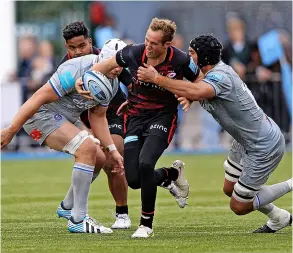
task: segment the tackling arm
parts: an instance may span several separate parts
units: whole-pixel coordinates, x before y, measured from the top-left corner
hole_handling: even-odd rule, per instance
[[[203,81],[194,82],[194,83],[189,82],[181,80],[174,80],[157,74],[154,79],[154,83],[162,87],[179,96],[184,97],[190,100],[195,101],[199,101],[205,99],[210,99],[214,97],[215,96],[215,92],[212,86]]]
[[[104,74],[107,74],[112,70],[118,67],[121,67],[117,64],[116,60],[116,56],[114,56],[110,58],[94,64],[92,68],[90,69],[92,70],[100,72]]]

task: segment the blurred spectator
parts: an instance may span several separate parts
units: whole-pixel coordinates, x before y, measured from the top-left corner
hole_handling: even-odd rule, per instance
[[[104,5],[100,2],[98,2],[94,1],[96,2],[91,2],[89,5],[89,11],[90,29],[91,33],[90,37],[92,37],[92,41],[93,45],[97,45],[97,43],[95,39],[94,32],[95,32],[97,28],[101,27],[104,23],[105,19],[105,9]]]
[[[20,38],[18,43],[19,57],[19,61],[17,73],[17,78],[19,79],[22,89],[22,103],[23,103],[27,100],[28,92],[28,88],[27,84],[31,74],[33,58],[35,57],[36,53],[37,42],[35,37],[29,35]]]
[[[226,25],[229,38],[228,42],[225,43],[224,48],[222,52],[222,60],[227,64],[233,67],[233,68],[242,79],[245,79],[246,68],[248,63],[250,62],[250,46],[247,40],[246,35],[245,24],[243,20],[238,17],[236,13],[231,13],[227,15],[227,20]]]
[[[284,135],[287,144],[291,141],[290,134],[290,129],[291,121],[289,112],[287,106],[285,102],[284,94],[282,89],[281,68],[279,61],[275,63],[270,66],[262,66],[261,58],[258,47],[258,45],[255,41],[252,46],[251,60],[247,68],[247,74],[246,83],[249,88],[252,92],[259,106],[263,109],[265,113],[269,116],[277,123]]]
[[[48,41],[42,41],[39,43],[38,50],[38,56],[36,56],[32,62],[32,68],[30,76],[30,78],[28,81],[28,90],[29,96],[31,95],[43,85],[47,82],[49,78],[53,73],[55,68],[54,53],[53,48],[50,42]]]
[[[177,48],[183,50],[184,48],[184,39],[182,35],[180,34],[178,34],[176,33],[172,41],[172,45]]]
[[[98,48],[102,48],[102,47],[107,40],[114,38],[120,38],[120,34],[116,29],[116,23],[113,17],[109,15],[106,15],[105,19],[103,24],[95,29],[94,34],[95,41]]]

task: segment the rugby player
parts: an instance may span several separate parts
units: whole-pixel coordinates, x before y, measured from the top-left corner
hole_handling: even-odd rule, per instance
[[[75,161],[72,173],[72,187],[73,201],[68,222],[68,230],[73,233],[112,233],[111,229],[98,224],[94,219],[87,215],[87,206],[89,190],[93,175],[102,168],[105,162],[105,155],[101,148],[98,144],[100,139],[101,144],[106,148],[107,154],[115,164],[115,171],[119,173],[123,172],[123,159],[112,140],[109,130],[106,115],[108,104],[100,104],[94,100],[89,100],[80,95],[75,89],[74,85],[76,80],[80,77],[97,62],[104,59],[96,55],[88,55],[70,60],[62,64],[52,76],[48,82],[37,91],[34,94],[26,103],[22,105],[9,127],[1,130],[1,149],[11,142],[13,137],[23,126],[25,131],[36,141],[41,145],[44,144],[55,150],[68,153],[75,157]],[[79,119],[81,112],[90,109],[89,114],[89,118],[94,136],[92,136],[89,130],[83,125]],[[108,78],[114,88],[118,89],[119,83],[117,78]],[[110,73],[109,76],[114,77]]]
[[[253,232],[258,233],[273,233],[292,224],[292,215],[287,211],[277,207],[271,203],[292,190],[292,179],[270,186],[264,185],[283,157],[285,146],[284,137],[276,123],[269,117],[262,110],[257,104],[251,92],[233,69],[221,61],[222,44],[212,35],[202,35],[191,40],[189,50],[190,54],[205,76],[201,81],[191,84],[185,81],[175,80],[160,75],[154,67],[147,65],[138,69],[138,79],[142,82],[151,82],[179,96],[183,96],[193,101],[198,101],[234,139],[227,159],[224,163],[225,175],[223,190],[226,195],[230,197],[230,208],[236,215],[244,215],[257,210],[268,216],[269,220],[265,225]]]
[[[141,200],[142,204],[140,225],[131,238],[148,238],[154,236],[152,227],[155,210],[155,203],[157,190],[157,186],[164,184],[166,187],[170,187],[170,192],[176,191],[175,198],[180,207],[184,207],[189,193],[189,185],[184,177],[184,165],[182,161],[178,160],[173,163],[169,169],[161,168],[154,171],[155,165],[160,157],[171,141],[176,129],[178,101],[171,92],[150,82],[139,81],[137,77],[137,69],[145,63],[153,65],[162,75],[175,79],[183,80],[183,77],[193,82],[199,77],[200,71],[189,55],[170,45],[176,31],[176,24],[172,20],[153,18],[146,33],[144,44],[128,45],[116,54],[116,56],[95,65],[92,69],[108,74],[111,70],[120,66],[130,70],[132,77],[132,88],[129,94],[127,105],[127,112],[125,115],[125,122],[124,157],[126,178],[129,186],[133,189],[137,189],[141,188]],[[184,98],[180,98],[185,110],[190,104],[188,100]],[[76,89],[81,93],[81,80],[76,81]]]
[[[65,46],[67,50],[67,54],[63,58],[60,64],[61,64],[70,59],[90,54],[100,55],[101,50],[92,45],[92,40],[89,36],[89,31],[83,21],[78,21],[66,25],[63,31],[63,37],[65,41]],[[115,222],[112,226],[113,229],[122,229],[131,227],[131,221],[128,215],[127,195],[128,187],[126,179],[124,174],[112,173],[111,161],[107,161],[103,168],[108,178],[108,184],[112,195],[116,203],[116,218]],[[123,116],[118,116],[116,112],[120,105],[126,100],[124,94],[119,85],[119,88],[116,94],[109,104],[106,115],[111,136],[116,147],[120,154],[123,156],[124,147],[123,146]],[[64,199],[58,207],[57,211],[58,217],[69,217],[70,211],[70,207],[72,206],[73,196],[72,187],[70,187],[68,192]],[[127,70],[123,69],[117,79],[125,85],[131,84],[131,76]],[[110,54],[115,51],[116,43],[112,43],[109,41],[103,48],[103,54]],[[88,112],[87,110],[81,113],[81,120],[90,130],[90,126],[88,116]],[[93,176],[93,181],[97,178],[98,174]]]

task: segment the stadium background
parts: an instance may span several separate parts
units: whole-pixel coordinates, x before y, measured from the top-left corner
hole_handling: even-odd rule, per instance
[[[158,195],[157,207],[158,215],[155,222],[156,238],[150,243],[129,242],[130,232],[120,232],[108,237],[72,237],[66,232],[64,223],[56,219],[54,212],[69,184],[72,160],[67,157],[43,147],[39,147],[27,136],[21,132],[1,154],[2,162],[2,252],[39,252],[41,247],[44,252],[90,252],[98,247],[101,252],[158,252],[266,252],[292,252],[290,228],[277,236],[254,237],[248,232],[265,222],[265,217],[257,213],[243,217],[235,217],[228,207],[228,200],[221,192],[223,173],[222,164],[231,139],[205,111],[197,103],[193,103],[189,113],[181,115],[180,127],[170,147],[159,163],[170,164],[173,159],[180,158],[187,163],[187,177],[191,184],[192,190],[188,208],[178,211],[175,204],[170,201],[170,196],[160,189]],[[79,20],[84,20],[90,29],[95,44],[100,47],[106,38],[119,37],[129,42],[142,43],[150,20],[154,17],[164,17],[174,20],[177,24],[177,37],[173,44],[187,51],[189,41],[195,36],[204,33],[212,33],[219,38],[227,50],[225,56],[226,62],[232,64],[249,86],[261,107],[277,122],[285,136],[288,151],[280,166],[268,182],[275,183],[292,176],[291,131],[291,108],[292,102],[288,96],[288,80],[286,85],[280,62],[276,61],[267,66],[261,63],[257,42],[263,35],[271,31],[277,32],[291,70],[292,60],[292,1],[260,2],[156,2],[91,2],[87,1],[79,2],[55,2],[3,1],[0,8],[2,39],[1,38],[2,59],[0,63],[1,91],[1,128],[7,126],[21,104],[37,89],[43,84],[46,77],[52,73],[65,52],[61,29],[68,23]],[[113,219],[105,207],[113,208],[113,201],[108,190],[105,176],[101,175],[97,183],[91,187],[90,210],[104,223],[109,226]],[[133,219],[133,229],[136,225],[139,208],[139,192],[130,190],[129,197],[130,214]],[[236,53],[229,47],[230,33],[244,32],[243,49]],[[292,210],[292,199],[288,195],[277,202],[281,207]],[[94,245],[89,245],[92,240],[96,240]],[[289,88],[293,85],[290,77]],[[248,239],[252,244],[246,246]]]

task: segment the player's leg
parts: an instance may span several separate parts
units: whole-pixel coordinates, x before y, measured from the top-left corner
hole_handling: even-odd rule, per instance
[[[271,220],[266,224],[269,225],[272,231],[276,231],[289,225],[293,221],[290,213],[271,204],[274,201],[292,190],[292,179],[276,184],[268,186],[264,185],[270,175],[278,165],[283,156],[285,144],[283,136],[282,135],[277,144],[267,153],[259,152],[246,152],[243,158],[243,172],[234,187],[234,190],[231,198],[230,205],[231,209],[238,215],[244,215],[251,212],[251,211],[258,210],[267,215]]]
[[[148,238],[153,236],[152,226],[154,214],[157,189],[157,185],[159,185],[163,182],[168,179],[168,174],[173,175],[175,180],[178,179],[178,170],[175,168],[169,168],[170,172],[169,174],[167,168],[162,168],[155,171],[155,165],[162,154],[169,144],[176,128],[176,115],[168,113],[158,113],[155,115],[150,115],[145,121],[146,123],[144,129],[144,134],[145,138],[143,144],[139,157],[139,168],[141,175],[141,196],[142,206],[140,226],[132,236],[132,238]]]
[[[142,147],[141,151],[139,155],[139,168],[141,175],[141,200],[142,204],[140,224],[138,229],[132,236],[132,238],[147,238],[153,236],[152,226],[155,209],[155,204],[157,189],[157,184],[155,175],[154,171],[155,165],[162,154],[168,145],[161,137],[157,136],[147,136]]]
[[[225,175],[223,187],[223,191],[227,196],[231,197],[233,192],[235,183],[237,182],[242,172],[243,168],[242,158],[245,151],[243,147],[243,146],[236,142],[236,140],[233,140],[227,159],[224,163],[223,166],[225,170]]]
[[[234,190],[234,186],[237,182],[242,172],[243,168],[243,159],[242,159],[245,153],[243,146],[238,143],[234,140],[233,140],[231,148],[229,152],[227,160],[224,162],[225,176],[223,188],[224,193],[228,196],[231,197]],[[266,205],[265,205],[258,209],[258,211],[262,212],[263,214],[268,215],[273,209],[277,210],[277,207],[271,203],[270,203]]]
[[[73,188],[72,184],[71,184],[67,193],[65,197],[58,207],[57,210],[57,214],[58,216],[63,218],[70,219],[71,215],[71,210],[73,207],[74,198],[73,197]],[[79,120],[76,121],[74,125],[82,131],[85,130],[87,131],[89,135],[93,138],[91,130],[87,127],[90,124],[84,119],[87,119],[86,114],[83,113],[81,116],[83,115],[83,119],[84,123]],[[92,182],[96,179],[99,174],[101,169],[103,166],[105,160],[103,159],[99,159],[99,155],[96,160],[94,172],[93,173]]]
[[[74,199],[74,208],[72,212],[72,221],[68,221],[68,229],[72,232],[80,232],[87,233],[91,232],[98,233],[103,232],[107,233],[112,231],[109,229],[94,223],[92,219],[85,216],[87,212],[87,203],[90,184],[96,160],[96,158],[104,159],[102,150],[97,155],[97,148],[93,141],[88,138],[88,133],[85,131],[81,131],[67,120],[64,116],[48,111],[40,111],[24,126],[25,130],[33,137],[38,137],[40,143],[45,142],[46,145],[55,150],[69,153],[75,156],[75,161],[72,174],[72,179]]]
[[[125,120],[124,131],[125,135],[124,142],[124,162],[125,174],[128,185],[131,189],[141,189],[141,174],[139,168],[139,157],[143,144],[143,140],[141,136],[142,135],[143,121],[140,117],[128,117]]]
[[[128,191],[128,185],[126,180],[125,175],[118,174],[112,172],[113,167],[111,161],[107,160],[103,168],[108,178],[108,185],[116,204],[116,220],[112,227],[112,228],[117,229],[131,228],[131,221],[128,215],[127,195]],[[119,135],[115,134],[111,134],[113,141],[119,152],[123,157],[124,151],[124,144],[123,146],[124,139]]]
[[[172,163],[171,167],[165,167],[155,170],[155,174],[157,185],[169,190],[169,191],[174,197],[179,207],[183,208],[187,205],[187,201],[189,193],[189,185],[186,180],[184,176],[184,168],[185,166],[183,162],[179,160],[177,160]],[[166,142],[168,147],[172,140],[177,127],[177,115],[173,113],[162,112],[157,114],[148,124],[148,128],[146,132],[147,135],[152,135],[159,136]]]

